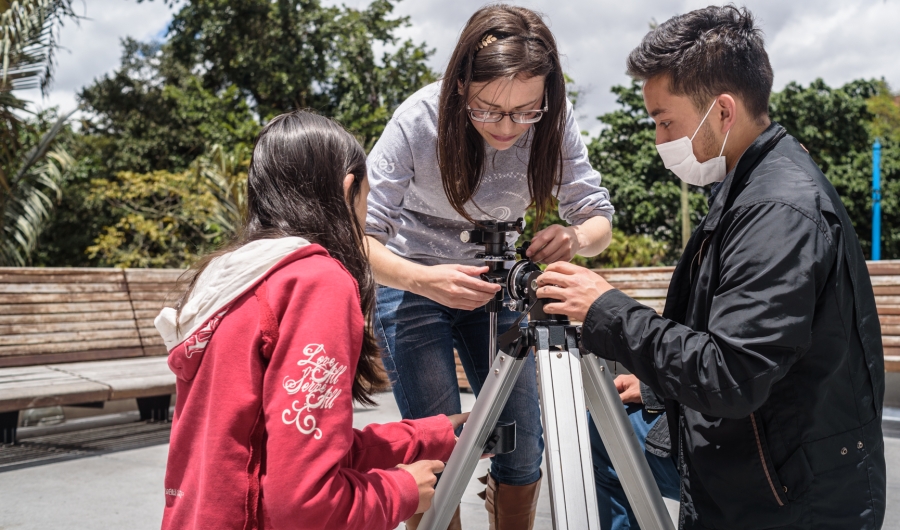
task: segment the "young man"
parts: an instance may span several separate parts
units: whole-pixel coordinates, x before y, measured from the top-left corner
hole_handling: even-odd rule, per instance
[[[712,185],[709,213],[692,236],[673,276],[662,316],[614,289],[599,275],[567,263],[552,264],[539,279],[539,296],[561,301],[545,308],[583,322],[584,348],[625,365],[648,389],[641,393],[634,380],[619,380],[624,401],[641,401],[641,395],[664,400],[668,427],[671,437],[672,464],[651,466],[662,482],[680,475],[680,528],[768,529],[772,528],[875,529],[882,525],[885,507],[885,464],[881,422],[884,381],[882,343],[873,292],[860,245],[839,196],[800,143],[767,117],[773,75],[761,36],[749,11],[728,6],[707,8],[674,17],[649,33],[628,58],[629,75],[644,81],[644,102],[656,125],[656,145],[667,168],[692,185]],[[606,514],[607,525],[626,529],[634,521],[623,495],[618,516]],[[598,476],[598,488],[610,488],[615,476]],[[632,415],[633,422],[653,423],[653,417]]]

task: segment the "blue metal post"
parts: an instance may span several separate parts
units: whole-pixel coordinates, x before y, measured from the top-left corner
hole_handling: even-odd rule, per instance
[[[881,259],[881,251],[880,247],[881,233],[881,193],[880,170],[881,146],[880,142],[876,139],[873,148],[873,213],[872,236],[872,254],[871,259],[877,261]]]

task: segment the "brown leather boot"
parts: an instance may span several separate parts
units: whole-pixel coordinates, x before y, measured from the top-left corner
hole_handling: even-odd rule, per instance
[[[534,483],[522,486],[514,486],[498,483],[489,473],[486,477],[479,479],[487,486],[483,496],[489,516],[489,530],[532,530],[534,523],[540,487],[541,477]]]
[[[446,528],[449,530],[461,530],[460,507],[458,506],[448,527]],[[416,530],[424,514],[416,514],[405,522],[407,530]]]

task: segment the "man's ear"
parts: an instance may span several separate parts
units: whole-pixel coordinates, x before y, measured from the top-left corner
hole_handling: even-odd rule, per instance
[[[345,177],[343,181],[343,187],[345,199],[349,204],[350,201],[349,192],[354,182],[355,178],[353,174],[348,173]]]
[[[716,115],[718,119],[720,132],[724,134],[729,131],[737,121],[738,106],[737,102],[731,94],[722,94],[717,98],[716,105]]]

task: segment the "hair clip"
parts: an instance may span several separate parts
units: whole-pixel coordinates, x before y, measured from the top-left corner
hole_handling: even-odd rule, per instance
[[[491,44],[498,39],[492,35],[488,34],[476,45],[476,52],[477,52]]]

